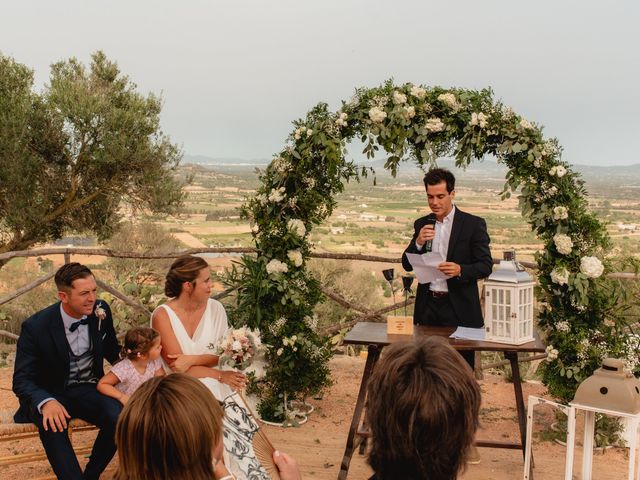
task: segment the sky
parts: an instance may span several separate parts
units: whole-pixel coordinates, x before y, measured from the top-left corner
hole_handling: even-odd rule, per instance
[[[0,51],[35,70],[35,89],[42,89],[48,80],[51,62],[74,57],[88,63],[92,52],[103,50],[142,91],[163,95],[162,130],[188,154],[222,158],[265,159],[282,150],[293,120],[303,117],[316,103],[324,101],[334,110],[351,97],[356,87],[375,87],[391,77],[396,82],[480,89],[491,86],[496,97],[525,118],[545,126],[545,136],[557,137],[564,148],[563,159],[572,164],[601,165],[640,165],[637,143],[640,126],[640,3],[636,0],[595,1],[541,0],[532,3],[514,0],[419,1],[337,0],[232,0],[105,0],[3,1],[0,17]]]

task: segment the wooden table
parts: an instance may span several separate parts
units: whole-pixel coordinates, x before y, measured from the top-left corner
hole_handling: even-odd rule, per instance
[[[353,416],[348,435],[347,442],[338,477],[339,480],[346,480],[351,459],[356,447],[356,435],[363,411],[369,378],[378,360],[384,346],[394,343],[409,341],[415,338],[434,336],[449,337],[455,329],[450,327],[437,327],[415,326],[413,336],[405,335],[389,335],[386,331],[386,323],[358,322],[346,336],[342,343],[356,345],[368,345],[368,353]],[[457,350],[491,351],[501,352],[511,365],[514,390],[520,433],[521,443],[476,440],[476,446],[483,447],[522,449],[523,455],[526,443],[526,415],[518,363],[518,353],[525,352],[545,352],[545,347],[539,339],[522,345],[511,345],[484,341],[453,339],[449,338],[450,345]]]

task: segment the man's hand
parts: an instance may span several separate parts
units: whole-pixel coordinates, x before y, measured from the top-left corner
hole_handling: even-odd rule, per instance
[[[280,475],[281,480],[301,480],[301,474],[298,466],[296,460],[287,454],[279,451],[275,451],[273,455],[273,459],[276,466]]]
[[[175,372],[181,373],[185,373],[189,368],[193,366],[192,356],[184,354],[171,354],[166,356],[169,358],[174,360],[168,366]]]
[[[41,410],[43,417],[43,425],[45,432],[50,427],[53,432],[62,431],[67,428],[67,420],[71,418],[64,406],[57,400],[53,399],[48,401],[42,406]]]
[[[421,247],[429,240],[433,240],[435,237],[435,226],[432,224],[428,224],[423,226],[420,231],[416,239],[416,243]]]
[[[447,275],[453,277],[459,276],[461,272],[461,266],[453,262],[444,262],[438,265],[438,270]]]

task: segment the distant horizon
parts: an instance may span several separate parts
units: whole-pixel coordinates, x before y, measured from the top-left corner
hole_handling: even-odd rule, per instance
[[[191,158],[202,158],[212,160],[223,160],[230,164],[243,165],[267,165],[272,161],[268,158],[264,158],[258,157],[254,158],[250,158],[235,156],[216,156],[200,154],[195,154],[184,152],[183,160],[188,157]],[[570,166],[575,167],[584,167],[619,168],[640,167],[640,159],[637,163],[605,165],[601,164],[585,164],[577,163],[575,164],[569,163]],[[364,158],[361,160],[357,160],[357,164],[366,164],[380,161],[382,159],[368,159]],[[487,161],[497,163],[499,163],[493,158],[488,157],[482,161],[477,160],[469,165],[480,164]],[[236,160],[240,163],[231,162]],[[443,157],[441,160],[447,159]]]

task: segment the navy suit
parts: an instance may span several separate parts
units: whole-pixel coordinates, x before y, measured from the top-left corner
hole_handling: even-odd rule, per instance
[[[20,406],[13,419],[18,423],[34,423],[38,426],[42,442],[52,467],[58,478],[65,480],[98,478],[115,453],[114,432],[121,406],[119,402],[97,392],[95,384],[87,383],[68,386],[71,351],[66,337],[59,302],[38,312],[23,322],[17,345],[13,384],[13,390],[19,399]],[[66,432],[45,431],[42,425],[42,416],[36,407],[47,398],[53,398],[62,403],[71,417],[88,421],[101,428],[83,476]],[[107,315],[100,323],[94,313],[89,316],[88,331],[93,350],[92,376],[98,379],[104,375],[103,362],[105,358],[112,364],[118,360],[120,348],[117,341],[110,309],[106,302],[99,301]]]
[[[490,240],[484,219],[464,212],[456,208],[451,231],[446,261],[457,263],[461,268],[460,276],[447,279],[448,293],[448,302],[453,310],[459,326],[481,328],[484,324],[480,303],[477,283],[479,279],[487,277],[491,273],[493,263],[489,244]],[[414,324],[434,325],[429,316],[429,306],[433,307],[434,299],[429,294],[429,284],[418,284],[414,313]],[[402,263],[405,270],[412,272],[413,268],[407,258],[406,253],[412,253],[421,254],[426,253],[423,246],[421,251],[416,248],[416,238],[428,219],[435,219],[435,214],[430,214],[415,221],[413,238],[403,253]]]

